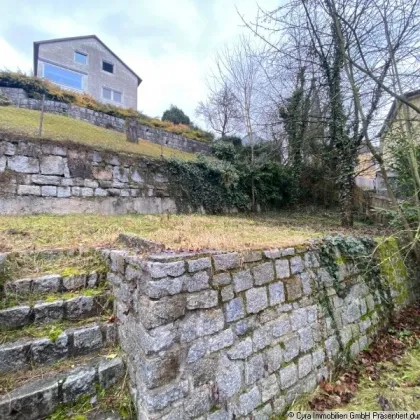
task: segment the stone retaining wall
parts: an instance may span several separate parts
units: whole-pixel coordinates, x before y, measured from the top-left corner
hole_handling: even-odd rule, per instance
[[[122,251],[109,251],[109,262],[112,271],[107,275],[114,289],[120,342],[128,361],[138,419],[202,419],[213,420],[247,418],[269,419],[271,415],[283,413],[295,398],[314,389],[320,380],[329,376],[337,361],[356,355],[371,342],[379,328],[386,322],[391,298],[401,306],[412,298],[413,285],[408,282],[398,255],[390,252],[389,270],[383,274],[382,280],[372,286],[368,280],[371,273],[362,273],[337,251],[338,279],[334,280],[321,262],[319,247],[301,247],[241,253],[177,254],[158,254],[141,257]]]
[[[0,215],[50,213],[60,214],[81,213],[117,214],[134,213],[153,213],[176,212],[175,200],[169,194],[168,180],[162,172],[163,162],[139,156],[134,156],[98,151],[74,144],[61,144],[53,142],[26,140],[9,140],[3,136],[0,140]]]
[[[45,112],[63,115],[80,120],[84,121],[109,129],[113,129],[121,132],[125,132],[125,119],[113,116],[74,105],[56,101],[47,100],[43,103]],[[210,154],[210,147],[208,144],[190,139],[182,136],[159,129],[138,124],[137,129],[138,137],[157,144],[192,153],[196,153],[200,152]],[[25,90],[18,88],[14,88],[0,87],[0,91],[4,93],[16,107],[37,110],[41,110],[41,100],[29,98]]]

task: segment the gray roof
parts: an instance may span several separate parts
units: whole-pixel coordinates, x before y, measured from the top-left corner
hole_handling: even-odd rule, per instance
[[[37,74],[37,65],[39,49],[39,45],[49,43],[68,41],[76,40],[87,39],[91,38],[97,41],[113,55],[118,60],[136,77],[138,81],[139,86],[142,81],[142,79],[122,60],[105,44],[95,35],[86,35],[84,36],[71,37],[63,38],[59,38],[34,42],[34,71],[35,77]]]

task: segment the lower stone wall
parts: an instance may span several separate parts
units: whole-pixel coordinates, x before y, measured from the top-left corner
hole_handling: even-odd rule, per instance
[[[46,100],[44,103],[44,111],[50,113],[65,115],[69,117],[88,122],[98,126],[123,132],[125,132],[125,119],[113,116],[74,105],[56,101]],[[192,153],[200,153],[210,154],[211,150],[210,145],[159,129],[138,124],[137,129],[138,137],[145,140],[179,150]],[[36,110],[41,110],[41,100],[29,98],[25,90],[17,88],[0,87],[0,91],[7,96],[14,106],[21,108]]]
[[[174,198],[170,193],[169,183],[163,169],[164,165],[162,161],[149,159],[139,156],[118,154],[96,150],[74,144],[62,144],[53,142],[15,139],[9,139],[4,136],[0,138],[0,215],[52,213],[57,214],[84,213],[117,214],[136,213],[151,214],[173,212],[177,211]]]
[[[269,419],[271,415],[283,413],[295,398],[314,390],[320,380],[329,376],[337,362],[356,355],[372,341],[376,333],[386,322],[392,304],[404,305],[413,298],[414,285],[408,281],[400,255],[393,249],[379,252],[386,264],[380,266],[381,275],[376,277],[364,266],[365,273],[336,249],[335,272],[325,261],[319,245],[265,251],[195,254],[160,254],[141,256],[125,251],[110,251],[106,253],[111,270],[108,277],[114,289],[120,344],[127,357],[138,419]]]

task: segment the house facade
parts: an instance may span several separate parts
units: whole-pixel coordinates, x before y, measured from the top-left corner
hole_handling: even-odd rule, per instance
[[[95,35],[56,39],[34,42],[34,74],[39,77],[44,78],[58,85],[62,88],[80,93],[87,93],[100,102],[127,108],[137,109],[137,89],[141,82],[141,78],[131,69]]]

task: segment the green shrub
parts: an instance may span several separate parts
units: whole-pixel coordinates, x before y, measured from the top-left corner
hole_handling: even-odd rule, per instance
[[[181,109],[174,105],[171,105],[169,109],[164,112],[162,117],[162,121],[169,121],[175,124],[183,124],[188,126],[191,122],[190,119]]]

